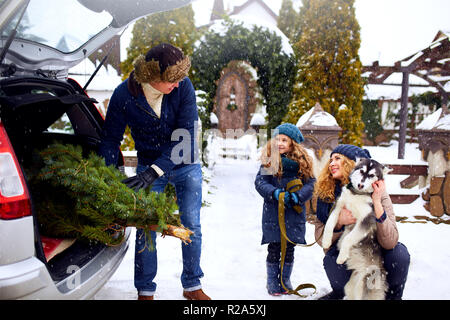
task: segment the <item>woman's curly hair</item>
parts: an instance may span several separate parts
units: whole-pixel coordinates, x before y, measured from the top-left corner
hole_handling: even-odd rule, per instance
[[[281,177],[282,175],[281,155],[278,151],[277,143],[275,138],[272,138],[263,148],[261,154],[260,160],[262,165],[266,170],[266,172],[277,177]],[[292,146],[292,150],[285,154],[288,158],[295,161],[299,164],[299,168],[298,175],[302,178],[308,179],[313,177],[313,160],[309,155],[306,150],[302,145],[297,143],[293,140],[289,138]]]
[[[341,183],[341,185],[349,184],[349,176],[355,165],[355,161],[352,160],[345,156],[341,154],[340,155],[342,158],[343,181],[340,181],[333,178],[330,170],[329,165],[331,158],[327,164],[323,167],[315,184],[314,189],[313,197],[316,197],[322,200],[322,201],[331,203],[335,201],[334,191],[336,183]]]

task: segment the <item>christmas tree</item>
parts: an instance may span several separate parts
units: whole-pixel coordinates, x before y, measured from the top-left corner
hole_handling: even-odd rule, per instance
[[[33,196],[34,205],[41,231],[45,235],[54,237],[75,238],[99,241],[108,245],[115,245],[123,242],[124,232],[119,232],[130,225],[148,231],[152,230],[178,237],[185,242],[190,242],[189,236],[193,233],[181,225],[179,215],[175,213],[177,206],[174,198],[162,193],[157,193],[142,189],[136,193],[121,182],[126,176],[113,166],[105,166],[104,159],[92,152],[88,157],[84,157],[81,146],[54,144],[39,152],[39,160],[33,169],[28,173],[30,184],[30,189]]]
[[[362,119],[362,104],[364,80],[361,76],[362,65],[359,58],[358,52],[360,45],[359,25],[356,19],[353,5],[355,0],[304,0],[299,15],[300,22],[299,26],[300,34],[298,41],[294,45],[298,60],[298,68],[297,77],[294,85],[293,98],[289,106],[289,110],[284,120],[295,124],[300,116],[312,108],[318,101],[324,110],[334,116],[342,129],[342,142],[351,144],[360,145],[364,126]]]

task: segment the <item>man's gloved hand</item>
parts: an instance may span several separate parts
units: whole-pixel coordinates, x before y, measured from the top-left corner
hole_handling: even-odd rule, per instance
[[[142,172],[137,174],[134,176],[127,178],[122,181],[122,183],[126,184],[128,188],[134,189],[135,192],[139,191],[142,188],[146,188],[152,184],[159,176],[155,170],[153,168],[149,167],[149,168]]]

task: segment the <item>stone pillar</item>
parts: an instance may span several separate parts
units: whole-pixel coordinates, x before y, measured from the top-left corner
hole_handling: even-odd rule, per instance
[[[328,165],[328,161],[332,150],[339,144],[339,134],[342,130],[339,126],[335,118],[330,114],[324,111],[318,102],[317,104],[302,116],[300,118],[297,123],[297,126],[303,134],[305,140],[302,144],[309,152],[313,159],[313,171],[316,178],[319,176],[320,172],[325,165]],[[316,211],[316,199],[313,199],[306,204],[308,222],[312,217],[311,213]]]
[[[330,114],[324,111],[318,102],[314,107],[304,114],[297,122],[297,126],[301,131],[305,139],[303,146],[312,151],[311,155],[313,156],[314,162],[314,173],[317,178],[321,170],[328,160],[332,150],[339,144],[339,135],[342,130],[339,126],[335,118]]]
[[[421,150],[423,160],[427,161],[429,169],[425,184],[429,186],[421,196],[426,202],[423,206],[434,216],[440,217],[444,214],[450,215],[450,114],[447,108],[441,108],[425,119],[416,127],[418,136],[419,148]]]

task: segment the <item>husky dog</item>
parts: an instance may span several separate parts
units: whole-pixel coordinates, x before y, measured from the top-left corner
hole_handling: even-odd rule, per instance
[[[361,158],[356,160],[356,164],[350,175],[350,183],[343,187],[341,195],[338,199],[334,208],[330,214],[324,229],[322,245],[326,249],[330,247],[334,228],[337,223],[340,211],[344,207],[351,211],[357,222],[353,225],[347,225],[337,244],[340,251],[336,263],[341,264],[346,263],[348,269],[353,271],[351,276],[344,289],[347,299],[356,300],[360,299],[383,300],[387,290],[386,275],[381,254],[381,248],[376,239],[376,232],[377,228],[371,195],[373,191],[372,183],[383,178],[391,169],[372,159]]]

